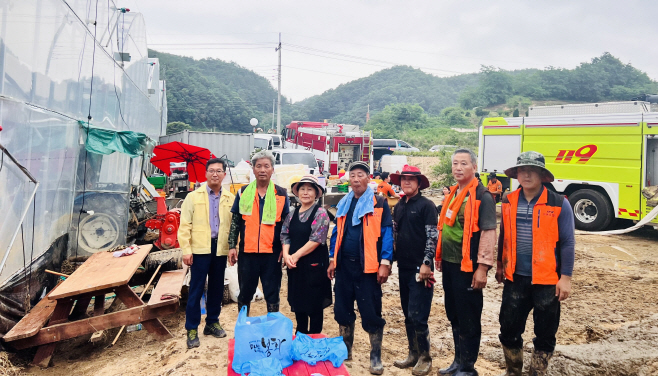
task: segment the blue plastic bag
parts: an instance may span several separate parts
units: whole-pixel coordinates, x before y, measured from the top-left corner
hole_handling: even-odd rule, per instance
[[[271,358],[264,358],[256,361],[252,361],[248,362],[250,370],[249,376],[283,376],[282,371],[283,368],[281,362],[276,358],[269,357]],[[245,374],[242,375],[245,376]]]
[[[298,332],[296,337],[292,344],[292,359],[296,361],[301,360],[306,362],[311,365],[315,365],[319,361],[329,360],[335,368],[340,367],[343,362],[348,358],[348,351],[342,337],[326,338],[320,338],[314,339],[307,335]]]
[[[232,366],[233,370],[237,373],[251,373],[251,366],[249,362],[253,361],[257,361],[264,358],[275,358],[279,360],[283,368],[290,366],[293,362],[291,356],[293,326],[292,321],[279,312],[269,313],[267,315],[255,317],[248,317],[247,314],[246,306],[242,306],[235,327],[235,335],[234,356]]]

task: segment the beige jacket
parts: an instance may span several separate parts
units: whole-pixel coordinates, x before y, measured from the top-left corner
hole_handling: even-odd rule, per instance
[[[178,230],[178,239],[183,255],[194,254],[209,254],[211,250],[211,231],[209,223],[209,201],[206,182],[197,189],[186,196],[181,209],[181,217],[180,226]],[[228,255],[228,237],[232,216],[230,211],[232,207],[235,197],[228,189],[222,189],[219,205],[219,213],[220,223],[218,237],[217,256],[223,256]]]

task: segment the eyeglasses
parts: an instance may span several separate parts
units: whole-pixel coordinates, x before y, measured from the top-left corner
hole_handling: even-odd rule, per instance
[[[209,169],[211,170],[207,170],[207,174],[208,172],[211,176],[217,174],[219,175],[220,174],[225,172],[222,170],[215,170]]]

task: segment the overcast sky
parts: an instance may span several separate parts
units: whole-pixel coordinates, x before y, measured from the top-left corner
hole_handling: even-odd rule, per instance
[[[118,3],[144,14],[150,47],[157,50],[197,58],[211,57],[235,62],[268,78],[276,89],[276,74],[278,33],[282,32],[282,93],[295,102],[394,65],[411,65],[436,76],[448,76],[479,71],[481,65],[491,65],[506,69],[557,67],[572,68],[606,51],[649,74],[652,79],[658,79],[658,49],[655,44],[658,33],[658,1],[607,0],[587,1],[548,0],[544,1],[498,1],[332,0],[239,1],[197,0],[125,0]]]

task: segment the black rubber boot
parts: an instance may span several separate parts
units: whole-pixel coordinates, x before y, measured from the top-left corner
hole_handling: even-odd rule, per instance
[[[383,337],[383,327],[374,333],[369,333],[370,342],[371,346],[370,357],[370,366],[369,370],[371,374],[376,375],[380,375],[384,372],[383,365],[381,359],[381,353]]]
[[[472,338],[468,339],[461,335],[460,336],[459,344],[460,346],[460,366],[459,370],[452,375],[457,376],[478,376],[478,372],[474,368],[479,352],[480,338]]]
[[[416,338],[416,333],[412,325],[405,325],[409,346],[409,353],[406,359],[394,361],[394,366],[401,369],[412,367],[418,362],[419,355],[418,342]]]
[[[548,364],[552,356],[553,356],[553,352],[534,351],[532,355],[530,369],[530,376],[544,376],[547,374]]]
[[[279,312],[279,305],[278,303],[276,304],[267,304],[267,309],[268,313],[273,312]]]
[[[459,328],[452,327],[453,339],[455,351],[455,356],[453,361],[451,365],[446,368],[438,370],[438,375],[451,375],[458,371],[460,367],[460,352],[461,354],[460,346],[460,342],[459,335],[460,333]]]
[[[422,331],[417,331],[416,336],[420,355],[418,360],[412,371],[412,375],[422,376],[427,375],[430,373],[432,366],[432,359],[430,353],[430,334],[428,329]]]
[[[503,376],[522,376],[523,364],[523,353],[522,349],[514,349],[508,348],[503,345],[503,349],[506,366],[506,372]]]
[[[347,348],[348,352],[348,356],[347,360],[352,360],[352,349],[354,337],[354,330],[355,324],[354,322],[346,326],[339,325],[339,333],[343,338],[343,340]]]
[[[238,301],[238,311],[240,311],[244,305],[245,306],[247,307],[247,316],[249,316],[250,308],[250,302],[245,303],[243,302]]]

